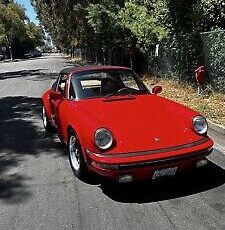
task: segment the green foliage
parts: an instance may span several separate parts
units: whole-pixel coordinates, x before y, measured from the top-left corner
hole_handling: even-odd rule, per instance
[[[210,30],[217,28],[224,28],[225,24],[224,17],[225,13],[224,0],[154,0],[150,1],[146,0],[94,0],[90,1],[86,0],[64,0],[62,8],[62,1],[58,0],[32,0],[33,4],[42,23],[51,36],[55,44],[60,47],[66,49],[70,49],[74,47],[103,47],[114,49],[122,46],[124,49],[137,47],[141,50],[146,50],[154,44],[160,42],[163,38],[180,33],[185,34],[185,33],[200,32]]]
[[[152,69],[155,64],[161,71],[161,73],[168,73],[177,77],[179,80],[186,79],[193,82],[193,70],[205,57],[205,61],[213,59],[207,66],[213,66],[214,70],[219,68],[224,63],[224,43],[221,37],[217,39],[213,37],[210,50],[203,50],[204,42],[200,38],[200,33],[208,31],[213,31],[219,29],[225,29],[225,4],[224,0],[120,0],[63,0],[63,4],[61,0],[32,0],[33,4],[36,9],[39,18],[45,28],[52,38],[55,45],[59,47],[63,50],[71,51],[75,48],[83,48],[85,56],[91,50],[86,47],[92,47],[95,51],[91,53],[95,60],[107,59],[110,60],[116,60],[123,64],[122,60],[125,55],[130,62],[130,51],[137,53],[140,51],[145,55],[149,53],[153,54],[155,50],[155,45],[160,43],[160,57],[155,57],[149,62]],[[224,71],[217,72],[214,77],[219,75],[224,76]],[[217,81],[224,82],[223,78],[217,78]],[[206,58],[207,52],[211,54]]]
[[[28,46],[26,47],[34,48],[35,46],[42,45],[43,43],[44,34],[42,29],[34,24],[29,22],[25,14],[25,11],[22,6],[12,1],[11,1],[7,4],[2,4],[0,3],[0,44],[2,46],[7,46],[9,49],[11,58],[13,58],[12,50],[11,47],[15,49],[14,50],[18,51],[18,48],[23,46],[24,47]]]
[[[38,26],[35,23],[31,22],[27,22],[29,23],[25,24],[26,34],[26,40],[30,43],[35,47],[39,46],[43,46],[44,44],[44,32],[42,28]]]
[[[64,1],[64,6],[62,9],[60,0],[51,0],[47,1],[39,0],[33,0],[33,4],[37,11],[39,17],[43,24],[50,34],[55,44],[63,48],[91,46],[99,47],[104,46],[113,48],[120,47],[135,47],[136,45],[141,48],[145,48],[157,40],[161,40],[166,34],[166,28],[160,24],[160,18],[165,18],[165,1],[154,0],[155,7],[151,6],[151,11],[148,3],[148,7],[142,6],[134,2],[113,0],[113,1],[106,0],[92,1],[76,1],[70,0]],[[132,14],[136,20],[131,21],[129,18]],[[156,14],[160,11],[160,15]]]
[[[220,28],[221,29],[225,29],[225,4],[224,0],[201,0],[200,4],[201,6],[201,11],[203,12],[202,19],[202,26],[206,28],[207,31],[207,29],[212,30]]]
[[[208,68],[207,69],[210,74],[210,83],[213,87],[215,89],[218,91],[222,91],[225,92],[225,31],[215,31],[211,33],[202,33],[201,36],[203,43],[203,49],[205,54],[205,64],[206,64]]]
[[[88,31],[87,23],[85,18],[86,14],[84,5],[86,1],[77,1],[67,0],[63,1],[63,8],[62,6],[62,2],[58,0],[51,0],[47,1],[41,0],[33,0],[32,3],[36,10],[39,18],[46,30],[51,36],[56,46],[63,48],[70,48],[74,46],[78,46],[81,44],[83,45],[87,43],[88,37],[87,35]]]
[[[10,3],[7,5],[0,4],[0,13],[1,11],[0,18],[0,31],[2,35],[3,36],[9,41],[7,42],[12,42],[12,40],[16,37],[20,37],[22,40],[23,35],[25,34],[24,21],[26,19],[25,15],[24,10],[20,5],[12,3]]]
[[[182,0],[168,0],[167,6],[168,8],[168,18],[171,25],[169,26],[171,31],[176,33],[180,32],[187,33],[191,33],[195,31],[201,32],[214,30],[220,28],[225,28],[225,4],[224,0],[188,0],[190,1]]]
[[[104,46],[109,45],[107,44],[112,43],[111,39],[115,38],[116,30],[120,29],[121,28],[117,28],[117,24],[115,14],[115,12],[111,11],[107,8],[107,6],[100,4],[90,4],[87,8],[87,16],[86,16],[88,24],[93,28],[93,31],[97,40],[100,42],[99,46],[103,45]]]
[[[127,47],[131,47],[133,43],[133,38],[132,34],[129,29],[124,27],[120,22],[119,12],[121,7],[117,4],[112,4],[113,0],[107,3],[105,0],[104,4],[90,4],[87,9],[87,17],[88,23],[93,31],[95,36],[93,36],[95,42],[94,46],[99,48],[104,47],[107,49],[112,49],[118,47],[122,47],[126,49]]]
[[[139,5],[133,1],[126,1],[125,4],[124,9],[123,7],[120,11],[119,16],[121,23],[122,26],[130,30],[132,34],[137,40],[139,47],[146,49],[152,44],[153,44],[165,37],[167,33],[167,30],[163,26],[155,17],[154,11],[149,10],[143,5]]]

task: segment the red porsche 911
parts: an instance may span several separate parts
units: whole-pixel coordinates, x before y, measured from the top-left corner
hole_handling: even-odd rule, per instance
[[[69,150],[69,160],[74,174],[79,178],[84,178],[86,173],[93,172],[115,180],[121,183],[150,178],[155,179],[163,176],[174,175],[180,171],[202,167],[207,163],[206,156],[212,152],[213,141],[207,135],[208,124],[205,118],[195,111],[157,95],[163,89],[159,86],[155,86],[151,93],[138,76],[130,68],[111,66],[88,66],[62,69],[57,80],[49,90],[43,94],[43,106],[42,115],[44,127],[47,131],[56,130],[61,141],[67,145]]]

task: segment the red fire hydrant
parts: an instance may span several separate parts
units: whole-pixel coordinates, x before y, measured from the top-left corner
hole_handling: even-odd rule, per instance
[[[203,65],[199,66],[196,70],[195,68],[195,76],[198,87],[198,94],[201,94],[203,85],[205,80],[205,67]]]

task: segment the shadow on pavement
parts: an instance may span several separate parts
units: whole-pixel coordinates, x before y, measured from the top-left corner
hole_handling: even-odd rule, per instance
[[[57,73],[48,73],[44,72],[43,73],[44,69],[35,69],[33,70],[25,70],[9,72],[0,73],[0,80],[3,80],[15,78],[29,78],[34,81],[48,80],[55,79],[57,77]]]
[[[38,57],[36,57],[24,58],[15,60],[12,62],[17,62],[30,61],[34,60],[34,61],[42,59],[48,59],[48,57],[42,56]]]
[[[219,187],[225,183],[225,170],[219,167],[215,163],[209,162],[208,166],[205,167],[205,169],[195,170],[180,174],[173,178],[165,178],[153,181],[154,180],[150,180],[143,182],[139,182],[128,184],[116,184],[109,181],[106,181],[101,184],[100,187],[105,195],[106,195],[111,199],[118,202],[127,203],[148,203],[166,200],[187,196],[206,191],[215,188]]]
[[[0,140],[0,198],[8,202],[19,202],[23,201],[31,196],[26,187],[26,181],[30,179],[23,176],[18,171],[19,166],[23,165],[25,160],[25,155],[32,155],[36,157],[46,152],[54,154],[56,149],[62,149],[61,154],[64,155],[63,147],[60,143],[55,141],[56,137],[51,135],[45,134],[43,128],[38,125],[37,121],[40,122],[41,118],[41,110],[42,104],[41,99],[28,97],[19,96],[17,97],[10,97],[0,98],[0,123],[1,125]]]
[[[38,75],[32,76],[27,80],[35,81],[33,82],[38,81],[43,81],[47,80],[47,81],[55,79],[57,79],[58,74],[53,72],[51,73],[49,73],[39,72]]]
[[[13,174],[15,175],[7,175],[3,177],[1,175],[0,180],[0,199],[7,201],[9,203],[20,203],[25,201],[33,195],[28,191],[27,185],[24,182],[30,179],[17,174]]]

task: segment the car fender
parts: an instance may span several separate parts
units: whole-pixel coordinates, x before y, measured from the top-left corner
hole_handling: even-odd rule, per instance
[[[53,89],[49,89],[48,91],[43,94],[42,99],[43,105],[45,108],[48,119],[51,121],[51,119],[50,119],[52,114],[51,114],[52,112],[51,103],[49,99],[49,94],[52,90]]]
[[[95,132],[97,129],[102,127],[102,125],[101,121],[96,119],[92,116],[88,116],[88,114],[86,114],[86,111],[82,109],[78,104],[75,109],[73,109],[74,105],[70,104],[70,108],[71,109],[66,112],[65,111],[65,116],[64,118],[69,121],[68,122],[66,126],[66,133],[65,131],[63,132],[64,138],[63,136],[64,141],[68,142],[68,130],[71,128],[75,131],[80,141],[80,143],[83,148],[87,148],[88,150],[96,153],[107,152],[126,152],[126,150],[124,146],[114,134],[113,133],[114,139],[114,143],[112,147],[106,150],[101,150],[95,145],[94,140],[94,136]]]

